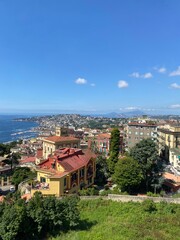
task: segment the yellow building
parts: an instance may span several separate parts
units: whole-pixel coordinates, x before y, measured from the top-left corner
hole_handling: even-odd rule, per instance
[[[50,136],[50,137],[43,139],[43,158],[45,159],[49,158],[47,157],[52,154],[58,149],[66,147],[73,148],[79,148],[80,146],[80,140],[74,137],[66,136]]]
[[[39,182],[35,187],[35,188],[31,190],[31,196],[37,191],[41,191],[43,195],[54,195],[58,197],[67,194],[77,193],[80,189],[84,188],[91,186],[94,182],[95,175],[96,169],[95,161],[96,157],[94,153],[89,150],[82,151],[81,149],[69,148],[63,148],[56,151],[54,155],[50,157],[46,160],[38,165],[37,170],[37,179]]]
[[[157,139],[159,147],[159,152],[160,156],[161,156],[167,160],[169,160],[169,153],[170,149],[180,149],[180,126],[173,126],[167,125],[167,126],[159,128],[158,127],[157,134]]]

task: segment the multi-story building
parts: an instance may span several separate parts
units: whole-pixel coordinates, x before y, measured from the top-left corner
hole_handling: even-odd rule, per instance
[[[77,193],[79,189],[86,188],[90,186],[94,183],[95,174],[96,170],[95,159],[96,161],[96,155],[89,150],[82,151],[81,149],[69,148],[63,148],[58,150],[51,156],[46,160],[38,165],[36,170],[37,172],[37,176],[38,184],[31,191],[31,196],[37,191],[41,191],[43,195],[53,195],[58,197],[66,194],[70,194]]]
[[[180,147],[179,149],[177,148],[171,148],[169,151],[169,160],[170,164],[178,170],[180,171]]]
[[[110,145],[111,133],[100,133],[92,139],[89,140],[89,148],[91,148],[95,151],[102,153],[104,153],[106,157],[107,156],[109,155]],[[119,152],[122,153],[124,152],[124,145],[122,132],[120,132],[119,141],[120,145],[119,146]]]
[[[98,134],[94,140],[95,145],[97,149],[97,151],[103,153],[107,156],[109,153],[110,142],[111,134],[107,133],[100,133],[102,134]]]
[[[71,148],[80,148],[80,139],[70,136],[68,136],[68,133],[66,128],[62,128],[58,127],[56,129],[56,135],[54,136],[49,136],[48,138],[44,138],[43,141],[43,155],[44,159],[47,159],[48,156],[54,153],[57,149],[66,147]]]
[[[157,137],[159,148],[159,152],[160,156],[167,160],[169,160],[169,151],[172,149],[180,149],[180,126],[170,125],[165,125],[167,126],[160,127],[158,128],[157,133]]]
[[[144,139],[150,138],[156,141],[157,135],[157,125],[155,124],[151,124],[143,122],[132,122],[128,123],[125,129],[126,145],[126,149],[128,150],[134,146],[139,142]]]

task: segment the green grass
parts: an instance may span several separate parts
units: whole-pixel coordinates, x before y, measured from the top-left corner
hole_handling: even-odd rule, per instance
[[[72,230],[66,233],[63,233],[58,236],[54,238],[49,238],[55,240],[137,240],[180,240],[180,205],[162,203],[158,204],[155,204],[155,210],[151,213],[147,211],[147,204],[146,206],[140,203],[133,203],[131,202],[127,203],[115,202],[104,200],[98,199],[100,200],[81,200],[79,204],[79,208],[81,213],[81,221],[79,225],[78,229]]]

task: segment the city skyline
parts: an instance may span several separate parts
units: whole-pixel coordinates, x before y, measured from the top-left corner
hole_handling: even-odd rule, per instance
[[[37,113],[80,112],[122,112],[139,110],[147,114],[180,114],[180,49],[179,45],[180,39],[179,25],[180,21],[179,9],[180,4],[178,0],[169,1],[165,0],[134,1],[130,0],[114,1],[77,0],[59,1],[38,0],[34,2],[19,0],[15,2],[0,2],[0,26],[1,30],[0,45],[0,80],[1,84],[0,107],[0,113]]]

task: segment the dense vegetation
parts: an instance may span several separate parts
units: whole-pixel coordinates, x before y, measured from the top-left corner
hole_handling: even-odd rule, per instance
[[[118,161],[119,157],[119,153],[120,139],[120,133],[119,129],[115,128],[111,131],[110,147],[109,152],[109,156],[110,154],[108,161],[109,172],[112,174],[114,173],[115,166]]]
[[[131,203],[133,202],[125,203],[108,201],[99,199],[100,200],[86,200],[80,201],[79,206],[81,218],[81,222],[76,230],[65,233],[60,234],[59,237],[53,238],[49,238],[55,240],[81,240],[79,239],[88,240],[92,239],[99,240],[146,240],[180,240],[180,230],[179,232],[180,224],[179,218],[180,216],[180,205],[172,204],[168,204],[163,202],[158,204],[153,203],[150,199],[142,203]]]
[[[143,181],[142,181],[144,189],[148,191],[153,189],[155,192],[162,187],[163,180],[162,177],[163,167],[162,162],[159,157],[158,154],[158,149],[156,144],[153,140],[149,138],[150,139],[144,139],[135,145],[130,151],[130,156],[137,161],[142,171],[143,177]]]
[[[128,157],[125,157],[120,160],[117,163],[115,167],[115,172],[113,176],[114,181],[115,181],[123,192],[127,192],[130,194],[137,192],[137,190],[143,179],[143,175],[140,166],[137,161],[132,158]]]
[[[13,198],[6,198],[4,203],[0,203],[0,239],[5,240],[33,240],[43,239],[47,234],[54,235],[56,234],[56,232],[66,231],[75,226],[79,223],[79,211],[77,207],[78,199],[75,197],[68,197],[61,200],[57,199],[54,197],[43,197],[38,191],[33,198],[27,203],[23,200],[17,197],[16,193]]]
[[[27,179],[31,180],[36,177],[36,172],[31,171],[31,169],[27,167],[18,167],[20,168],[16,168],[13,173],[11,181],[13,185],[14,184],[16,187],[17,190],[18,185],[22,182]]]

